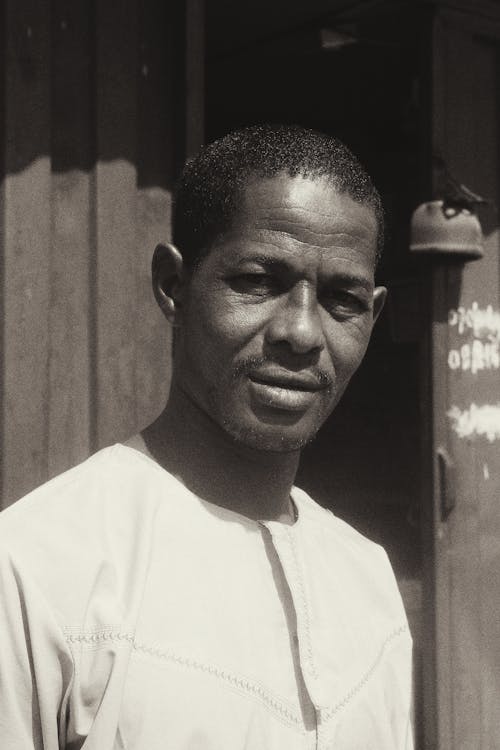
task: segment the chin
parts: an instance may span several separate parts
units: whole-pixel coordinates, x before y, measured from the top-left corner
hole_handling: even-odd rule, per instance
[[[280,454],[293,453],[301,450],[314,439],[320,425],[310,430],[294,429],[289,426],[282,426],[278,428],[265,424],[247,425],[237,424],[228,420],[223,421],[223,429],[233,440],[241,445],[258,451],[279,453]]]

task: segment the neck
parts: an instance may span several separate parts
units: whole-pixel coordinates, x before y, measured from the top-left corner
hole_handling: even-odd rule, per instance
[[[298,466],[299,452],[283,453],[255,450],[235,441],[173,382],[168,404],[157,420],[142,432],[140,438],[129,443],[145,452],[176,477],[191,491],[204,499],[256,520],[282,520],[290,522],[292,517],[292,506],[290,500],[290,492]]]

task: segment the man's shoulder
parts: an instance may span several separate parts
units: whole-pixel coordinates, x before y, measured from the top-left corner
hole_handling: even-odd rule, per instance
[[[162,482],[161,469],[135,451],[118,444],[98,451],[83,462],[50,480],[19,500],[0,514],[0,550],[13,550],[29,549],[30,545],[48,548],[49,544],[58,545],[58,541],[70,538],[76,542],[94,540],[94,547],[102,530],[114,525],[134,527],[138,516],[145,517],[159,498],[156,484]]]
[[[14,523],[26,514],[35,514],[39,511],[44,516],[49,509],[62,510],[75,502],[79,503],[82,498],[91,498],[93,493],[97,491],[103,496],[108,486],[119,486],[121,477],[134,462],[127,462],[121,454],[120,445],[115,445],[100,450],[80,463],[58,475],[39,486],[21,498],[2,512],[0,518],[2,525],[8,523]]]
[[[128,591],[130,587],[126,571],[134,570],[136,579],[146,571],[149,552],[155,536],[155,524],[159,507],[168,495],[169,475],[150,460],[133,450],[117,445],[100,451],[82,463],[42,485],[0,514],[0,590],[5,582],[14,579],[23,591],[23,596],[38,601],[42,599],[53,608],[62,623],[80,622],[86,605],[96,587],[105,591],[104,598],[110,597],[109,581],[114,581],[116,590]]]

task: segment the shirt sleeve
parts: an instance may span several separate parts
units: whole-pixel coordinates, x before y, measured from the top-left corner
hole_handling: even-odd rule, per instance
[[[64,747],[67,702],[73,674],[73,661],[64,637],[39,587],[24,571],[22,563],[4,549],[0,549],[0,747],[10,750],[57,750]]]

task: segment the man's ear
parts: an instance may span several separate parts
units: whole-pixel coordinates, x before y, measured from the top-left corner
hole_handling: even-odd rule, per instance
[[[185,273],[183,259],[177,248],[172,243],[157,244],[152,259],[152,282],[155,298],[164,315],[171,324],[175,324],[180,304],[181,288]]]
[[[387,295],[387,289],[382,286],[378,286],[374,288],[373,299],[373,323],[375,323],[379,315],[383,308]]]

